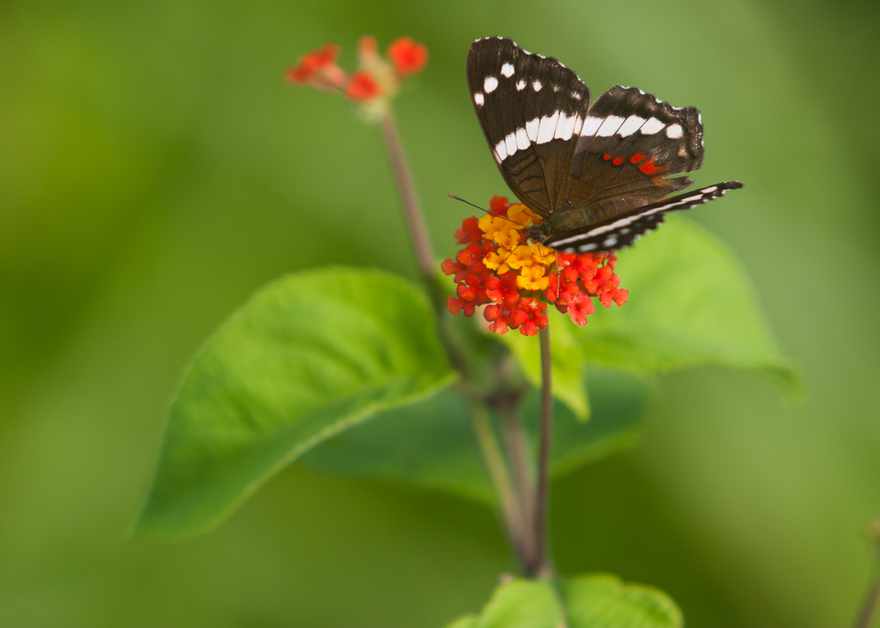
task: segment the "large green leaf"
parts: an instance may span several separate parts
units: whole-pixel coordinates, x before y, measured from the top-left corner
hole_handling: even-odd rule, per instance
[[[172,406],[156,478],[139,523],[140,530],[165,534],[197,533],[217,523],[272,474],[323,441],[380,412],[422,399],[455,379],[436,336],[434,317],[423,294],[403,279],[373,271],[333,268],[291,275],[264,288],[226,322],[197,355]]]
[[[446,628],[558,628],[562,626],[569,628],[682,628],[683,622],[681,612],[672,600],[662,592],[654,588],[640,585],[624,584],[618,577],[602,574],[591,574],[563,580],[561,584],[561,595],[557,595],[550,583],[543,581],[511,580],[498,586],[487,605],[480,614],[461,617]]]
[[[305,455],[301,461],[311,467],[328,472],[401,481],[487,501],[495,498],[483,468],[473,432],[469,409],[463,398],[453,389],[446,389],[435,396],[407,406],[390,410],[372,420],[337,435]],[[571,411],[560,402],[555,403],[556,420],[553,440],[552,473],[558,476],[634,443],[646,395],[646,387],[633,377],[595,368],[589,370],[587,384],[593,406],[594,418],[587,423],[577,421]],[[525,401],[521,414],[532,443],[537,432],[538,394],[534,390]]]
[[[756,294],[740,263],[719,240],[685,217],[674,217],[658,234],[642,239],[637,246],[620,252],[617,270],[624,286],[630,290],[630,298],[623,307],[599,308],[584,328],[578,328],[553,310],[550,328],[555,395],[569,406],[581,419],[587,416],[587,399],[580,384],[584,364],[591,363],[639,373],[649,374],[706,365],[762,370],[792,380],[791,368],[780,352],[763,318]],[[518,359],[527,378],[536,386],[540,384],[540,357],[537,339],[508,333],[503,339]]]
[[[489,602],[479,616],[466,616],[450,624],[446,628],[558,628],[564,625],[564,615],[562,607],[551,585],[544,581],[513,579],[500,585],[493,594]]]
[[[631,293],[625,306],[597,312],[579,335],[586,360],[618,368],[646,372],[659,372],[696,366],[708,365],[767,370],[788,376],[791,372],[789,364],[782,356],[768,328],[752,285],[738,260],[725,245],[704,229],[683,217],[676,216],[655,235],[640,240],[638,246],[622,251],[617,268],[623,284]]]
[[[563,582],[563,591],[570,628],[681,628],[684,622],[680,610],[670,598],[657,589],[643,585],[625,584],[615,576],[602,574],[581,576]]]

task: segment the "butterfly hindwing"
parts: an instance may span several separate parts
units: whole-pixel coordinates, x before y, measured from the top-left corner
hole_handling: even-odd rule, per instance
[[[509,187],[521,201],[545,217],[553,212],[566,190],[572,157],[589,102],[589,91],[576,74],[554,59],[526,52],[510,39],[491,37],[473,42],[468,56],[467,71],[471,99],[495,160]]]
[[[697,169],[702,162],[703,155],[701,115],[694,107],[676,108],[639,89],[617,86],[604,93],[591,108],[583,125],[572,160],[569,198],[572,206],[589,208],[589,220],[599,221],[625,213],[636,207],[655,201],[690,184],[689,178],[669,176]]]
[[[663,220],[665,214],[671,211],[685,210],[723,196],[728,190],[742,187],[741,182],[732,181],[719,183],[688,192],[637,208],[623,215],[608,219],[581,230],[552,235],[545,244],[558,250],[582,252],[615,250],[630,245],[642,234],[657,227]]]

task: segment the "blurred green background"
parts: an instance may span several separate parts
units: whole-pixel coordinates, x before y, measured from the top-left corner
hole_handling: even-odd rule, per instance
[[[439,254],[453,251],[452,230],[466,210],[445,198],[450,190],[480,201],[505,190],[480,133],[465,89],[464,60],[469,40],[485,34],[509,34],[528,48],[560,57],[588,81],[595,96],[614,83],[637,85],[679,105],[699,104],[706,126],[707,156],[699,182],[740,177],[748,188],[693,216],[729,243],[750,270],[783,348],[802,369],[806,397],[792,403],[761,376],[711,369],[662,378],[652,398],[641,447],[586,469],[555,485],[552,532],[561,571],[607,570],[666,589],[683,606],[689,626],[829,628],[848,624],[863,593],[872,563],[863,528],[880,510],[880,431],[873,388],[880,373],[877,281],[880,214],[875,192],[877,4],[865,2],[549,2],[151,2],[10,2],[0,5],[0,64],[2,71],[0,181],[0,627],[432,627],[483,604],[499,574],[513,565],[493,513],[462,500],[396,485],[326,477],[295,466],[284,472],[223,527],[207,536],[171,545],[128,540],[127,533],[151,478],[169,400],[190,354],[223,318],[264,282],[292,270],[334,263],[370,265],[416,276],[377,130],[356,119],[348,102],[284,84],[282,71],[302,53],[330,40],[345,45],[350,66],[357,36],[372,32],[384,43],[404,33],[429,44],[431,63],[398,101],[399,119]]]

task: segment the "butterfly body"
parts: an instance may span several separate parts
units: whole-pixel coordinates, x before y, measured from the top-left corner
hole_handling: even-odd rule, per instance
[[[612,250],[631,244],[638,236],[662,223],[665,212],[690,208],[723,195],[727,190],[742,187],[739,182],[724,182],[670,197],[693,182],[685,176],[675,176],[698,169],[703,160],[703,131],[700,113],[693,107],[677,108],[635,87],[614,86],[591,103],[589,89],[577,75],[555,59],[529,53],[508,38],[492,37],[474,41],[468,56],[467,72],[472,101],[494,158],[507,184],[520,200],[543,218],[543,223],[530,230],[530,238],[560,250],[587,251]]]

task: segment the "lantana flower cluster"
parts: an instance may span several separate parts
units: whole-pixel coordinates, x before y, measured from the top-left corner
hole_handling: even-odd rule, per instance
[[[548,324],[547,305],[551,304],[578,326],[587,324],[589,315],[595,311],[594,297],[605,307],[625,304],[629,291],[619,287],[620,279],[615,273],[616,256],[608,253],[563,253],[529,240],[526,234],[528,228],[541,222],[542,218],[522,204],[510,204],[505,197],[495,196],[490,200],[490,211],[484,217],[467,217],[456,232],[456,239],[463,247],[454,258],[443,260],[442,269],[445,274],[453,276],[456,286],[456,295],[448,298],[448,308],[451,313],[472,316],[479,308],[491,331],[502,335],[512,328],[527,336],[534,335]]]
[[[340,49],[337,45],[330,43],[303,56],[297,65],[287,70],[286,77],[292,83],[308,85],[320,90],[337,91],[344,94],[350,99],[363,105],[367,113],[380,113],[399,89],[402,82],[405,78],[421,71],[427,63],[428,52],[425,46],[408,37],[401,37],[392,42],[387,51],[387,58],[379,54],[377,40],[369,35],[360,39],[358,47],[359,70],[349,74],[337,65],[337,59]]]

